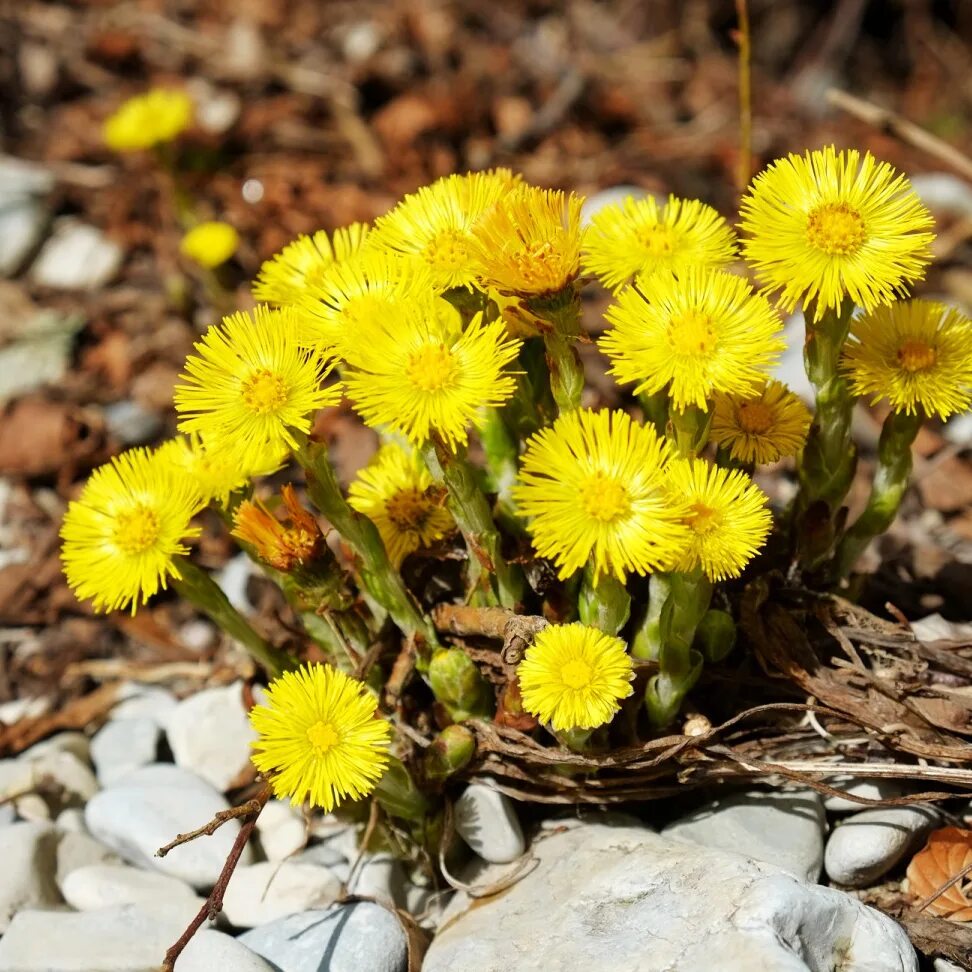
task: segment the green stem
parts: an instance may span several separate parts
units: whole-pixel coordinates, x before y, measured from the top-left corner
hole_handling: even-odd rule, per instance
[[[559,293],[542,297],[533,298],[527,302],[528,309],[538,317],[549,323],[550,327],[544,330],[543,337],[550,377],[550,387],[559,412],[563,414],[579,407],[584,384],[584,371],[576,347],[576,342],[581,334],[581,308],[579,294],[574,286],[570,285]]]
[[[599,629],[609,635],[616,635],[626,623],[630,615],[631,598],[624,584],[611,574],[602,575],[595,585],[593,564],[589,561],[584,568],[578,600],[578,610],[581,621],[585,624]]]
[[[426,669],[432,649],[439,644],[433,624],[418,609],[398,572],[393,568],[377,529],[371,520],[351,508],[341,492],[324,444],[308,440],[297,449],[296,458],[304,469],[310,498],[343,538],[354,550],[361,562],[360,571],[362,583],[406,635],[419,637],[424,643],[418,645],[417,666],[421,672]]]
[[[838,577],[847,577],[860,555],[871,540],[888,529],[895,517],[908,486],[912,467],[912,445],[923,421],[923,415],[891,412],[884,422],[878,448],[878,462],[869,499],[864,511],[846,532],[838,545],[835,561]]]
[[[636,395],[642,408],[646,422],[655,428],[656,432],[661,436],[666,434],[669,417],[669,402],[667,388],[653,393],[643,392]]]
[[[649,579],[649,597],[645,616],[635,635],[631,648],[631,653],[634,658],[644,661],[657,661],[670,623],[671,605],[671,592],[672,574],[660,572],[651,575]]]
[[[205,614],[225,632],[245,647],[252,657],[273,677],[279,677],[284,671],[297,668],[299,664],[293,656],[272,646],[255,631],[249,623],[231,604],[225,594],[208,573],[187,559],[179,558],[177,564],[181,577],[172,580],[176,590]]]
[[[490,408],[484,410],[483,421],[479,429],[481,442],[486,460],[487,487],[497,496],[496,513],[501,522],[518,532],[523,532],[512,493],[518,471],[518,455],[517,444],[498,409]]]
[[[470,554],[474,577],[485,574],[489,587],[487,594],[491,602],[514,610],[523,594],[523,578],[518,568],[507,563],[501,552],[501,539],[485,496],[476,481],[474,471],[463,454],[452,452],[446,444],[436,438],[423,449],[423,454],[430,472],[448,489],[448,507],[465,539]]]
[[[695,405],[688,405],[681,411],[673,407],[669,410],[669,437],[674,443],[680,457],[694,460],[701,452],[707,443],[713,414],[713,409],[702,409]]]

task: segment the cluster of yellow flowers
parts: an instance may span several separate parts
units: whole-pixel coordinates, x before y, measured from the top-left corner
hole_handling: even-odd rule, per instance
[[[870,156],[827,149],[777,161],[756,179],[742,204],[742,245],[721,215],[697,200],[630,200],[601,210],[584,227],[578,195],[532,187],[506,169],[449,176],[416,191],[375,222],[301,237],[263,265],[253,287],[256,309],[227,316],[197,342],[174,394],[182,436],[153,451],[132,450],[95,473],[64,519],[64,566],[70,585],[102,611],[137,605],[185,573],[195,514],[210,503],[223,510],[247,550],[306,591],[320,587],[326,548],[293,490],[285,495],[289,527],[265,504],[246,499],[254,480],[296,458],[306,471],[310,497],[354,551],[359,581],[405,632],[427,642],[437,637],[397,573],[408,556],[433,556],[446,538],[461,533],[467,548],[468,597],[473,603],[539,610],[543,592],[529,590],[514,549],[525,534],[564,582],[582,573],[579,608],[538,634],[517,670],[523,707],[555,731],[592,730],[609,722],[632,691],[635,664],[647,657],[661,668],[645,696],[653,726],[663,726],[697,676],[702,660],[690,645],[715,583],[737,577],[764,546],[774,521],[766,497],[751,478],[755,466],[801,454],[813,416],[799,398],[769,375],[784,345],[774,292],[785,311],[805,303],[810,339],[842,314],[850,337],[837,339],[829,380],[848,384],[852,394],[887,398],[894,412],[945,416],[968,407],[972,396],[972,325],[962,313],[933,302],[897,299],[930,262],[931,219],[903,177]],[[328,808],[373,789],[387,760],[388,724],[376,714],[376,700],[362,685],[329,665],[282,674],[255,715],[258,767],[272,776],[277,793]],[[583,407],[584,376],[577,352],[585,274],[594,275],[613,294],[599,346],[619,383],[631,386],[645,413]],[[310,437],[315,412],[346,400],[384,443],[344,496]],[[658,603],[627,630],[644,632],[648,649],[634,650],[619,636],[632,612],[626,583],[632,574],[673,580],[660,596],[691,598],[692,626],[678,629]],[[485,473],[465,456],[473,428],[480,431]],[[739,273],[740,250],[762,291]],[[850,321],[848,301],[864,312]]]

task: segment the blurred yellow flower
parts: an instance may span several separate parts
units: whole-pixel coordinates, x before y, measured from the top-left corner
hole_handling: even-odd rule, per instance
[[[159,144],[171,141],[188,128],[192,121],[193,111],[193,101],[184,91],[156,88],[125,101],[103,124],[103,138],[106,145],[114,151],[125,152],[147,149]]]
[[[234,227],[227,223],[219,221],[207,221],[198,224],[189,230],[183,237],[180,244],[180,252],[186,257],[201,266],[207,268],[214,268],[223,264],[235,254],[239,244],[239,237]]]
[[[801,399],[779,381],[769,381],[754,395],[740,396],[724,394],[716,395],[710,436],[718,445],[729,450],[731,457],[738,462],[764,464],[775,462],[785,456],[795,456],[803,447],[811,420],[811,413]]]

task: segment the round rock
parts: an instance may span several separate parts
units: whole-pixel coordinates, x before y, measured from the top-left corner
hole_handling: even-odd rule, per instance
[[[185,902],[200,907],[203,900],[184,882],[171,876],[123,865],[88,865],[72,871],[61,884],[61,891],[67,903],[80,912],[125,904],[141,905],[147,909],[162,907],[171,902]]]
[[[203,929],[195,934],[175,963],[175,972],[218,972],[224,970],[235,972],[280,972],[277,969],[230,935],[211,929]]]
[[[94,736],[91,745],[91,755],[98,779],[103,786],[115,783],[136,769],[153,763],[156,758],[161,731],[156,721],[148,716],[111,720]]]
[[[6,929],[14,915],[25,909],[58,905],[62,899],[55,880],[56,866],[57,831],[52,825],[39,823],[14,823],[0,829],[0,861],[2,861],[3,877],[0,881],[0,933]]]
[[[456,831],[473,851],[484,860],[491,863],[508,863],[521,856],[525,848],[523,833],[511,800],[503,794],[483,784],[473,783],[466,788],[455,804],[455,823]]]
[[[284,860],[303,848],[307,841],[306,827],[303,819],[298,811],[292,807],[288,801],[280,800],[271,800],[265,806],[258,819],[256,829],[264,852],[268,860],[275,861]]]
[[[264,862],[237,868],[230,881],[225,894],[223,909],[229,921],[235,926],[250,928],[268,923],[285,916],[329,905],[340,896],[342,888],[341,881],[326,869],[310,864],[284,861],[280,862]]]

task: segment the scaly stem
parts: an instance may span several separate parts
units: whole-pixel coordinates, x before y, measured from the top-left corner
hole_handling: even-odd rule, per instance
[[[181,577],[173,579],[173,586],[179,593],[204,613],[225,632],[241,644],[258,663],[264,667],[270,676],[277,677],[287,670],[298,668],[299,663],[293,656],[270,645],[256,632],[245,618],[232,606],[225,594],[208,573],[187,559],[181,558],[177,561]]]
[[[485,454],[488,489],[497,495],[496,511],[499,520],[518,532],[522,532],[512,491],[518,471],[518,453],[516,441],[498,409],[490,408],[484,410],[484,417],[480,430],[480,440]]]
[[[713,408],[703,409],[695,405],[687,405],[681,412],[673,406],[669,412],[668,431],[669,437],[674,443],[680,457],[694,460],[701,452],[707,443],[713,415]]]
[[[642,392],[637,395],[638,401],[642,408],[646,423],[650,424],[660,436],[666,434],[669,416],[669,404],[667,388],[654,393]]]
[[[671,604],[671,573],[659,572],[651,575],[649,579],[649,597],[646,613],[636,633],[631,646],[631,653],[634,658],[645,661],[657,661],[670,624]]]
[[[400,629],[408,636],[419,636],[417,666],[421,672],[426,670],[431,650],[439,644],[434,627],[418,609],[397,571],[393,568],[377,529],[371,520],[351,508],[341,492],[324,444],[307,440],[297,451],[296,458],[304,469],[310,498],[359,557],[362,583],[372,596],[389,614]]]
[[[533,298],[527,302],[528,309],[538,317],[549,323],[550,327],[544,330],[543,337],[550,377],[550,387],[559,412],[563,414],[579,407],[584,384],[584,372],[575,344],[581,333],[581,308],[579,294],[572,283],[559,293],[543,297]]]
[[[585,624],[599,629],[609,635],[616,635],[623,627],[630,616],[631,598],[623,582],[609,574],[602,575],[595,584],[593,564],[589,561],[584,568],[578,600],[578,610],[581,621]]]
[[[891,412],[884,422],[878,448],[878,462],[869,499],[865,509],[844,535],[838,546],[835,560],[837,577],[846,577],[856,561],[871,540],[888,529],[895,517],[908,486],[912,467],[912,445],[923,421],[923,416]]]
[[[431,474],[447,487],[448,493],[448,507],[465,539],[474,567],[473,576],[485,574],[488,596],[492,603],[513,609],[520,602],[523,592],[523,579],[519,569],[505,561],[501,551],[501,540],[486,499],[476,481],[474,472],[463,454],[453,451],[441,440],[434,438],[422,451]]]

